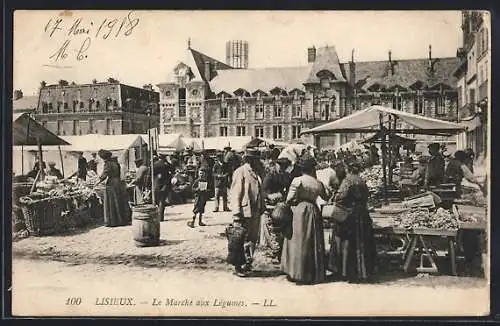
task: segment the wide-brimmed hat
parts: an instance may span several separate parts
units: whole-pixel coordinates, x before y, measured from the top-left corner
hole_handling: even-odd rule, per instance
[[[225,145],[224,150],[231,150],[232,149],[231,146],[226,146]]]
[[[245,156],[249,157],[260,158],[260,152],[256,149],[247,149],[245,152]]]
[[[277,164],[282,165],[290,165],[292,163],[288,158],[284,157],[281,157],[276,160],[276,162]]]
[[[54,167],[56,165],[55,162],[51,161],[50,161],[47,163],[49,167]]]
[[[142,164],[143,163],[143,159],[139,158],[140,159],[136,159],[134,162],[137,164]]]

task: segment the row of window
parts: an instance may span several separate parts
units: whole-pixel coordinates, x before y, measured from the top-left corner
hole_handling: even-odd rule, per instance
[[[42,102],[42,113],[54,113],[54,112],[58,113],[70,111],[69,104],[68,102],[57,102],[57,105],[55,109],[53,103]],[[71,112],[85,111],[88,107],[88,111],[92,111],[94,106],[94,101],[89,100],[87,107],[85,106],[85,102],[81,101],[80,102],[76,101],[72,101],[72,107]],[[114,109],[118,107],[118,103],[116,100],[112,101],[111,99],[107,99],[104,107],[101,107],[100,101],[96,101],[95,104],[96,111],[108,110],[111,105]]]
[[[246,119],[249,108],[251,108],[243,104],[238,104],[236,107],[236,119]],[[291,104],[291,114],[292,118],[300,118],[302,115],[302,104]],[[282,104],[277,103],[273,105],[273,118],[282,118],[284,114],[284,109]],[[264,119],[264,104],[257,104],[254,106],[255,112],[255,119]],[[219,110],[219,119],[229,119],[229,108],[226,106],[221,106]],[[290,106],[285,105],[285,110]],[[270,109],[269,105],[265,108]]]
[[[283,139],[284,135],[284,126],[280,125],[272,125],[272,139],[278,140]],[[301,125],[292,125],[291,128],[291,139],[299,139],[301,131]],[[253,135],[254,137],[263,138],[265,137],[264,126],[255,126]],[[247,136],[248,131],[246,126],[236,126],[236,136]],[[229,136],[228,130],[228,126],[220,126],[219,129],[219,136],[225,137]]]
[[[434,99],[433,100],[429,99],[427,103],[431,103],[431,105],[434,100],[435,108],[435,114],[442,116],[447,114],[446,96],[441,96]],[[414,98],[413,103],[413,113],[421,115],[425,113],[425,105],[426,101],[423,96],[424,95],[419,95]],[[392,100],[392,108],[396,110],[403,110],[404,103],[400,97],[394,97]],[[380,100],[376,100],[371,104],[381,104]]]
[[[72,135],[82,135],[82,131],[80,128],[80,120],[73,120],[72,124]],[[56,135],[66,135],[66,133],[64,129],[64,121],[62,120],[58,120],[57,123]],[[115,134],[114,128],[113,130],[112,128],[112,120],[110,119],[106,119],[106,127],[104,131],[105,134]],[[98,133],[98,129],[94,129],[94,120],[90,119],[88,121],[88,133]],[[47,127],[47,122],[45,119],[41,124],[45,127]]]

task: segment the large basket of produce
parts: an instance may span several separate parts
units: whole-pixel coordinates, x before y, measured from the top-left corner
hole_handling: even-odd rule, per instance
[[[20,198],[20,205],[24,216],[26,227],[30,234],[30,235],[39,236],[48,235],[56,233],[62,229],[66,223],[63,213],[66,209],[66,203],[64,198],[53,197],[37,199],[37,196],[29,195]]]
[[[459,227],[458,219],[448,210],[439,207],[435,212],[431,212],[426,208],[413,208],[415,209],[410,209],[400,214],[395,220],[397,227],[403,228],[408,230],[417,231],[421,233],[426,230],[442,231],[444,235],[450,235],[447,233],[456,233]]]
[[[19,198],[20,198],[29,194],[33,184],[32,182],[17,182],[12,184],[13,188],[12,196],[12,200],[13,204],[19,203]]]

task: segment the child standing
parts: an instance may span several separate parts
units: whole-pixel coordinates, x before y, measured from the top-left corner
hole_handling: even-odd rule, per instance
[[[205,210],[205,206],[209,196],[208,184],[207,171],[201,168],[198,173],[198,178],[194,181],[192,189],[195,196],[194,201],[193,216],[192,221],[187,223],[189,227],[194,228],[194,224],[196,219],[196,215],[199,214],[199,223],[198,221],[199,226],[203,226],[207,225],[202,222],[202,217]]]

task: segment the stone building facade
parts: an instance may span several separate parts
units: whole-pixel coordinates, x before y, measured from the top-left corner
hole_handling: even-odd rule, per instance
[[[157,127],[159,119],[158,103],[159,99],[159,93],[153,91],[152,86],[146,85],[142,88],[125,85],[118,82],[97,83],[90,84],[54,85],[43,86],[40,90],[35,119],[51,131],[58,135],[111,134],[142,134],[147,133],[147,129]]]
[[[456,78],[452,75],[458,63],[458,58],[433,58],[430,46],[427,59],[394,60],[390,52],[386,61],[356,62],[354,56],[346,63],[341,63],[334,46],[307,49],[307,65],[300,67],[245,69],[236,69],[189,47],[187,57],[175,67],[167,82],[156,85],[160,90],[160,133],[179,133],[194,137],[227,136],[254,136],[288,142],[314,142],[311,136],[300,136],[301,131],[345,116],[374,104],[378,104],[409,112],[452,121],[457,121],[457,101]],[[336,135],[322,139],[322,147],[337,146],[358,135]]]
[[[468,131],[458,136],[457,143],[457,148],[471,148],[479,155],[485,155],[487,150],[488,117],[490,110],[490,105],[489,98],[490,90],[489,77],[491,69],[490,34],[490,16],[488,12],[474,11],[462,11],[462,29],[463,43],[461,48],[457,50],[457,55],[461,60],[460,64],[455,72],[459,102],[458,119],[468,127]]]

